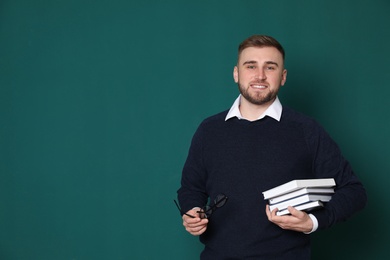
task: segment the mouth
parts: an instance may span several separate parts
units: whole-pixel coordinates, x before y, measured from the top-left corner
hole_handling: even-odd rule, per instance
[[[262,83],[253,83],[249,85],[251,86],[251,87],[255,89],[261,89],[259,90],[263,89],[266,89],[268,86],[266,84]]]

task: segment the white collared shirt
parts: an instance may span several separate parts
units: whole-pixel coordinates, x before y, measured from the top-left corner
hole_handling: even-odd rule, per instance
[[[278,97],[277,96],[275,100],[266,110],[263,114],[259,116],[260,117],[255,120],[259,120],[267,116],[271,117],[278,121],[280,121],[280,120],[282,113],[282,106],[280,101]],[[242,119],[244,119],[249,120],[242,116],[239,108],[240,106],[241,94],[240,94],[233,104],[228,113],[225,119],[225,121],[226,121],[231,118],[236,117],[241,120]]]

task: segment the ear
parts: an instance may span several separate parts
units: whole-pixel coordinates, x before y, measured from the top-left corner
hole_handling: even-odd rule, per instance
[[[239,67],[235,66],[233,72],[233,76],[235,83],[238,83],[238,68]]]
[[[285,83],[287,79],[287,71],[285,68],[282,73],[281,87],[282,86],[285,84]]]

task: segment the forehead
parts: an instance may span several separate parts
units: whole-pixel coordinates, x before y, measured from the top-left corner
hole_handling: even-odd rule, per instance
[[[248,47],[243,50],[240,55],[238,60],[239,64],[240,65],[241,65],[245,62],[252,61],[260,63],[263,63],[271,61],[279,64],[283,64],[283,57],[281,53],[274,47]]]

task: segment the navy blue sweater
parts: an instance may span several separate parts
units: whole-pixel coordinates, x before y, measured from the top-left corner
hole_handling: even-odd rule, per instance
[[[310,236],[299,232],[284,230],[268,221],[265,211],[266,204],[261,192],[295,179],[320,178],[335,178],[337,187],[331,201],[322,209],[312,212],[318,220],[320,229],[326,228],[338,222],[346,219],[365,206],[366,200],[365,190],[348,163],[343,157],[337,145],[322,128],[313,120],[284,106],[280,122],[268,117],[252,122],[235,118],[225,121],[226,111],[206,119],[200,125],[193,137],[188,156],[183,169],[181,186],[178,192],[178,198],[183,211],[186,212],[194,207],[206,205],[209,197],[212,201],[219,193],[226,194],[229,199],[225,206],[215,211],[210,219],[207,230],[200,238],[205,247],[200,259],[301,259],[310,259]]]

